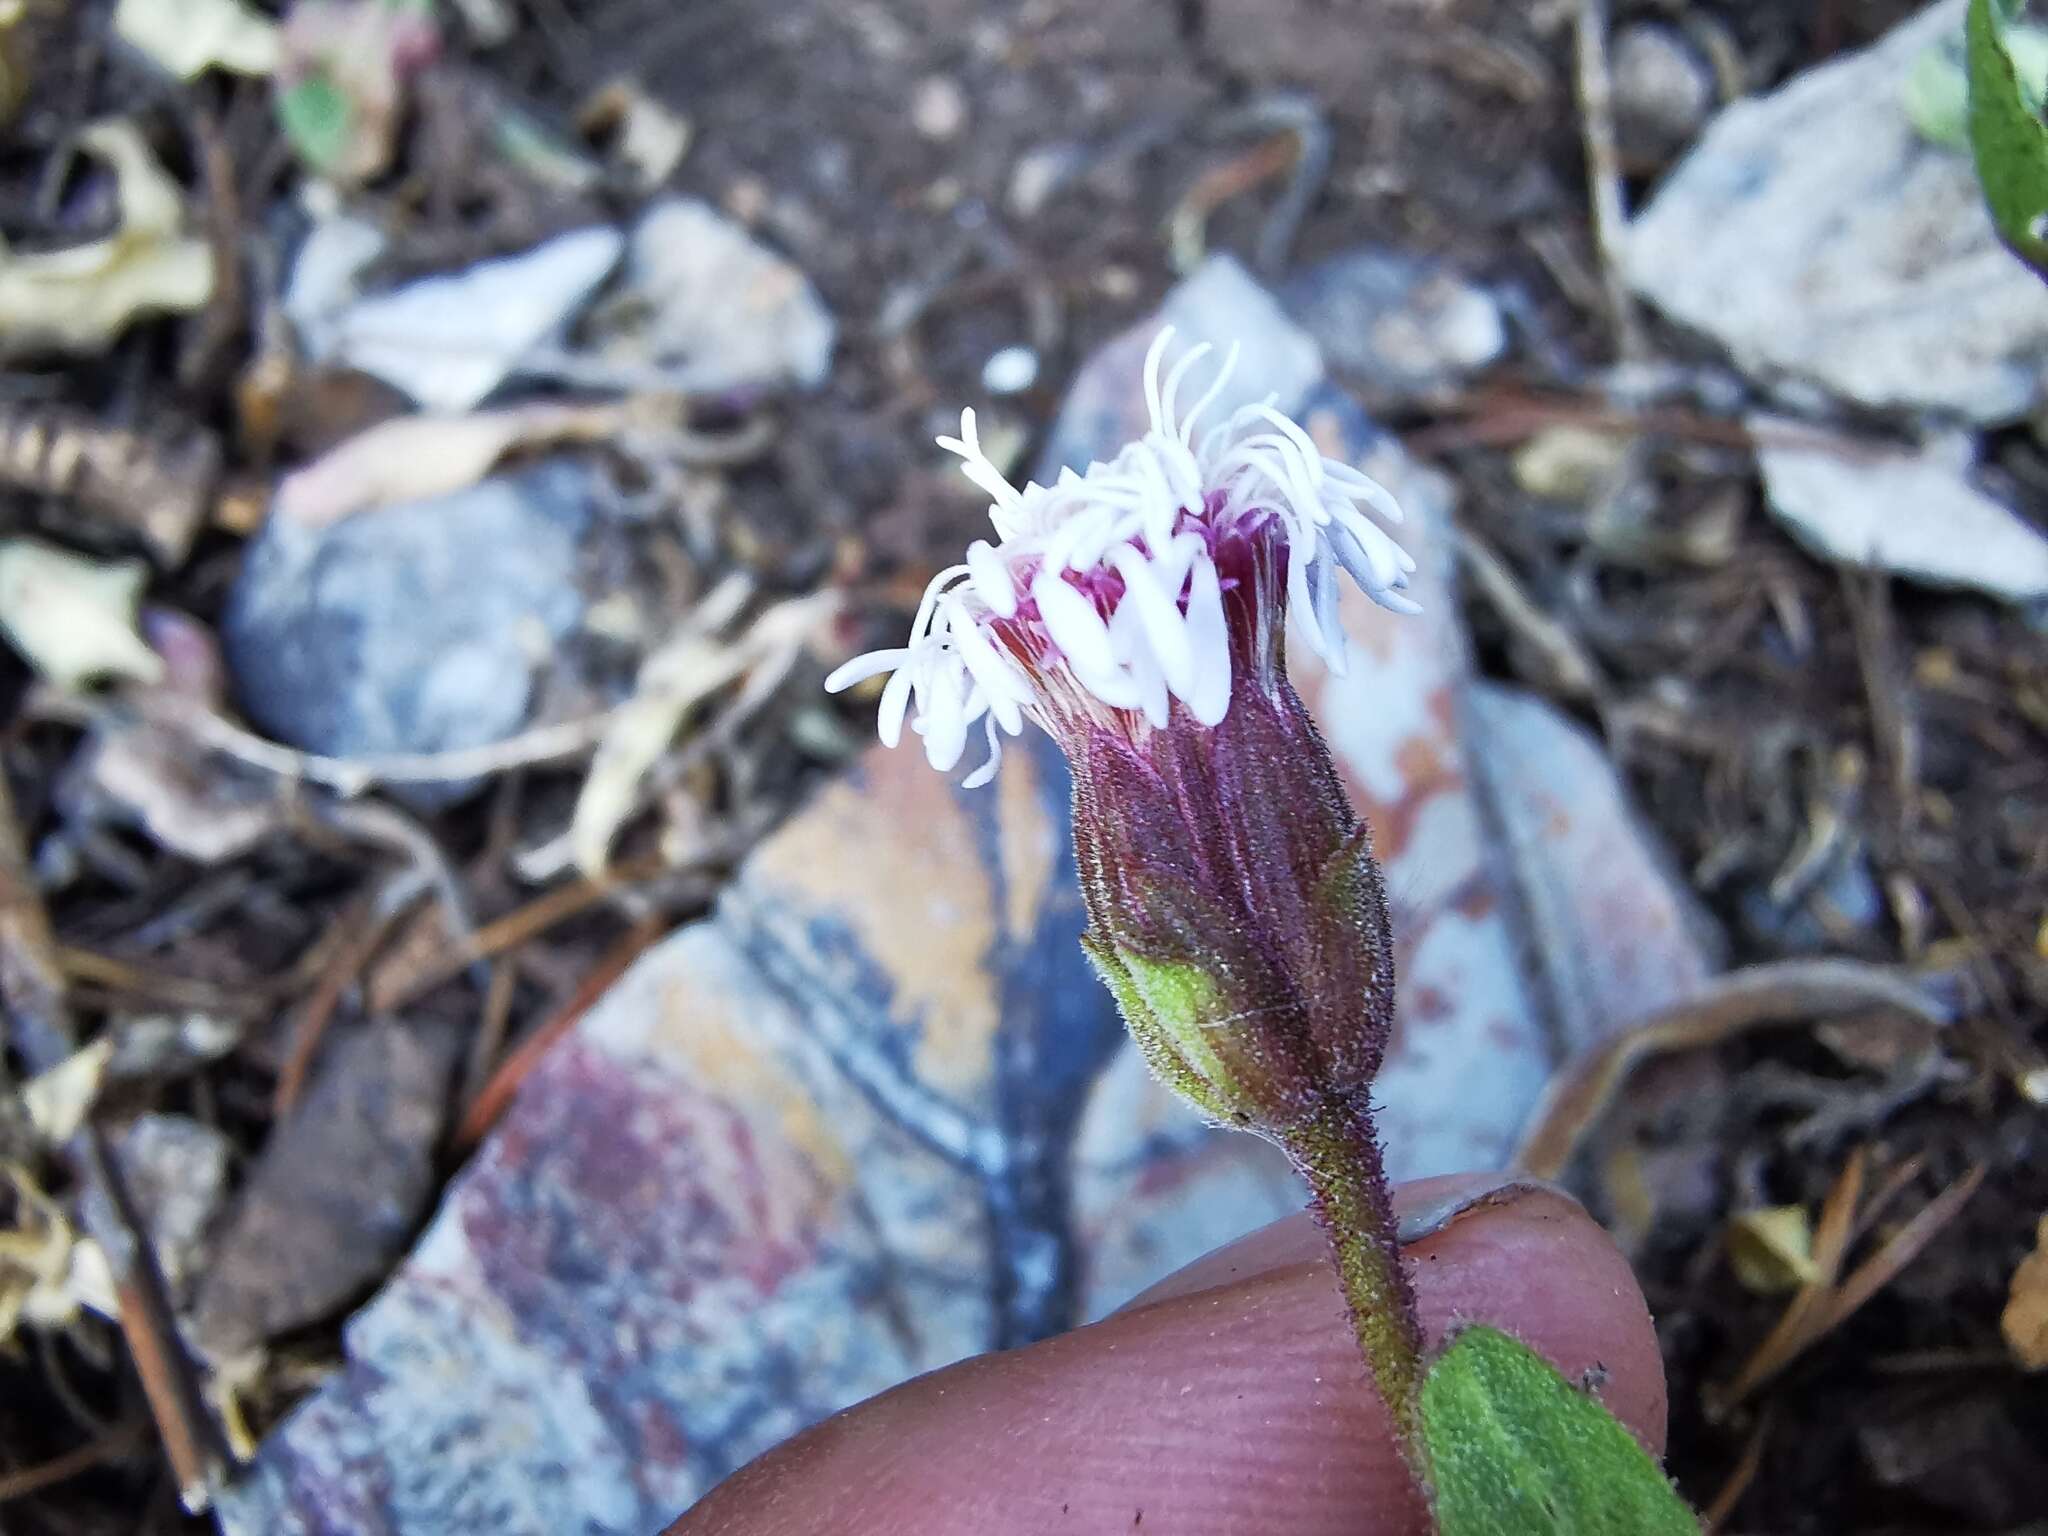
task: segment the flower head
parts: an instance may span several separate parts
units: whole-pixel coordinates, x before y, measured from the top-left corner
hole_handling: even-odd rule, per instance
[[[1336,613],[1340,567],[1372,598],[1395,611],[1416,611],[1402,591],[1415,564],[1360,507],[1398,522],[1400,509],[1386,489],[1351,466],[1324,457],[1304,430],[1267,402],[1244,406],[1198,435],[1199,420],[1226,386],[1236,348],[1205,393],[1181,416],[1178,393],[1208,346],[1188,349],[1161,378],[1172,329],[1163,327],[1147,352],[1144,375],[1150,430],[1108,462],[1062,472],[1053,485],[1012,486],[979,447],[972,410],[963,411],[961,436],[937,441],[962,459],[967,477],[989,494],[996,541],[975,540],[961,563],[938,573],[923,596],[906,645],[853,658],[826,679],[833,692],[888,671],[878,722],[883,742],[897,744],[907,715],[933,766],[947,772],[960,761],[972,726],[982,723],[990,755],[966,782],[976,786],[992,777],[1000,758],[999,730],[1017,734],[1031,717],[1071,750],[1080,733],[1106,728],[1136,744],[1180,713],[1207,729],[1224,720],[1237,686],[1272,688],[1279,673],[1280,636],[1289,606],[1304,617],[1306,638],[1336,671],[1344,666],[1344,639]]]

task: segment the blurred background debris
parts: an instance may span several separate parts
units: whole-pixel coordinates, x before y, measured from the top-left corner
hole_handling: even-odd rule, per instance
[[[1422,617],[1355,612],[1350,673],[1295,673],[1381,843],[1400,940],[1400,1032],[1380,1087],[1391,1162],[1404,1174],[1515,1163],[1570,1183],[1630,1254],[1656,1312],[1671,1385],[1671,1469],[1718,1530],[2030,1530],[2046,1509],[2048,1113],[2048,294],[1997,246],[1959,143],[1961,0],[1190,4],[600,0],[29,0],[0,8],[0,691],[0,986],[0,1527],[65,1533],[366,1531],[649,1532],[758,1450],[907,1374],[1098,1317],[1177,1265],[1302,1201],[1262,1145],[1202,1128],[1150,1083],[1082,962],[1058,755],[1037,741],[973,794],[872,745],[873,693],[821,694],[831,665],[899,635],[926,581],[983,527],[984,503],[930,440],[974,406],[989,453],[1019,478],[1110,454],[1142,421],[1136,369],[1157,319],[1245,350],[1234,391],[1278,402],[1402,497]],[[2048,42],[2019,32],[2020,65],[2048,79]]]

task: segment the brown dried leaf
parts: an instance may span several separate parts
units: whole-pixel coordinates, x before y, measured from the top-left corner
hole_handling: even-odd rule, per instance
[[[2027,1255],[2013,1272],[2008,1299],[2001,1317],[2001,1331],[2013,1355],[2026,1370],[2048,1369],[2048,1216],[2042,1218],[2037,1227],[2034,1251]]]
[[[277,1334],[328,1315],[387,1272],[402,1250],[433,1188],[433,1154],[446,1114],[448,1082],[458,1049],[455,1034],[439,1026],[381,1021],[344,1037],[330,1052],[296,1111],[276,1128],[254,1167],[196,1295],[195,1324],[200,1342],[218,1356],[236,1355]]]

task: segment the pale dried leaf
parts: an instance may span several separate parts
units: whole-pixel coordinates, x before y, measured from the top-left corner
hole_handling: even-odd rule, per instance
[[[728,716],[750,712],[778,684],[821,621],[835,609],[836,597],[830,593],[783,601],[759,614],[738,637],[727,641],[716,637],[748,593],[744,584],[729,580],[707,597],[685,628],[650,655],[642,665],[634,697],[617,711],[596,751],[573,815],[567,843],[578,869],[592,880],[604,873],[613,836],[639,803],[640,782],[667,747],[690,710],[736,679],[746,677],[746,684],[726,711]]]
[[[600,226],[567,231],[527,251],[482,262],[460,271],[421,278],[393,291],[362,299],[304,334],[309,349],[316,357],[337,359],[392,384],[429,409],[462,413],[480,404],[530,353],[561,331],[609,275],[626,243],[616,230]]]
[[[136,632],[136,610],[147,572],[140,562],[101,563],[35,540],[20,538],[0,542],[0,627],[39,674],[60,687],[71,688],[100,677],[117,676],[155,683],[163,674],[163,662]]]
[[[121,720],[101,725],[65,788],[89,815],[97,813],[138,825],[161,846],[198,864],[219,864],[247,852],[284,824],[289,811],[272,778],[238,764],[226,763],[186,735],[153,720]]]
[[[1725,1240],[1730,1263],[1740,1283],[1757,1294],[1779,1294],[1792,1291],[1819,1278],[1820,1270],[1813,1253],[1813,1235],[1808,1213],[1799,1205],[1755,1209],[1737,1214],[1729,1222]]]
[[[248,76],[267,76],[276,69],[280,56],[280,29],[275,21],[250,9],[242,0],[121,0],[113,20],[118,35],[176,76],[190,81],[213,67]]]
[[[77,1051],[62,1062],[29,1080],[22,1088],[22,1097],[31,1123],[45,1140],[54,1145],[66,1141],[80,1128],[98,1098],[113,1051],[112,1042],[104,1038]]]
[[[2034,1250],[2023,1259],[2012,1275],[2008,1300],[2001,1317],[2001,1330],[2012,1355],[2026,1370],[2048,1370],[2048,1216],[2043,1216],[2037,1227]]]
[[[606,437],[619,425],[619,413],[609,407],[537,406],[460,415],[428,414],[390,419],[349,439],[282,481],[275,500],[273,514],[310,527],[326,526],[358,512],[448,495],[474,485],[513,449],[571,440],[586,441]]]
[[[659,759],[690,710],[743,672],[746,660],[738,647],[692,631],[666,642],[644,662],[634,698],[616,712],[598,746],[572,815],[571,843],[577,867],[591,879],[603,874],[613,837],[637,803],[637,789],[644,774]]]
[[[106,1270],[106,1255],[80,1237],[60,1205],[47,1195],[24,1166],[0,1166],[0,1175],[12,1188],[15,1226],[0,1232],[0,1343],[6,1343],[24,1321],[40,1327],[60,1327],[77,1318],[79,1306],[113,1293],[112,1285],[94,1286],[94,1259],[99,1272]]]
[[[105,349],[135,318],[152,313],[191,313],[208,303],[214,290],[213,255],[208,241],[182,234],[182,197],[131,122],[116,120],[96,124],[80,135],[79,147],[105,161],[116,176],[122,226],[111,236],[56,251],[19,256],[0,253],[0,345],[16,351],[96,352]]]
[[[588,137],[611,136],[610,155],[622,164],[641,188],[651,190],[665,184],[687,153],[694,133],[689,120],[677,114],[630,79],[615,80],[595,93],[579,113],[578,126]]]

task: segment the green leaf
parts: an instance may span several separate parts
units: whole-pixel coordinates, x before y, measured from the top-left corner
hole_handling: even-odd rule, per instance
[[[302,161],[317,172],[327,173],[341,162],[349,146],[353,114],[347,97],[329,76],[316,72],[283,90],[277,97],[277,111],[283,131]]]
[[[1435,1487],[1436,1515],[1441,1536],[1699,1536],[1698,1522],[1633,1435],[1589,1395],[1576,1388],[1531,1349],[1496,1329],[1475,1325],[1459,1333],[1430,1369],[1421,1391],[1423,1433]]]
[[[2048,276],[2048,126],[2028,103],[2006,34],[2006,25],[2018,11],[2017,0],[1971,0],[1965,29],[1969,91],[1968,129],[1977,174],[2000,236],[2014,253],[2044,276]]]

